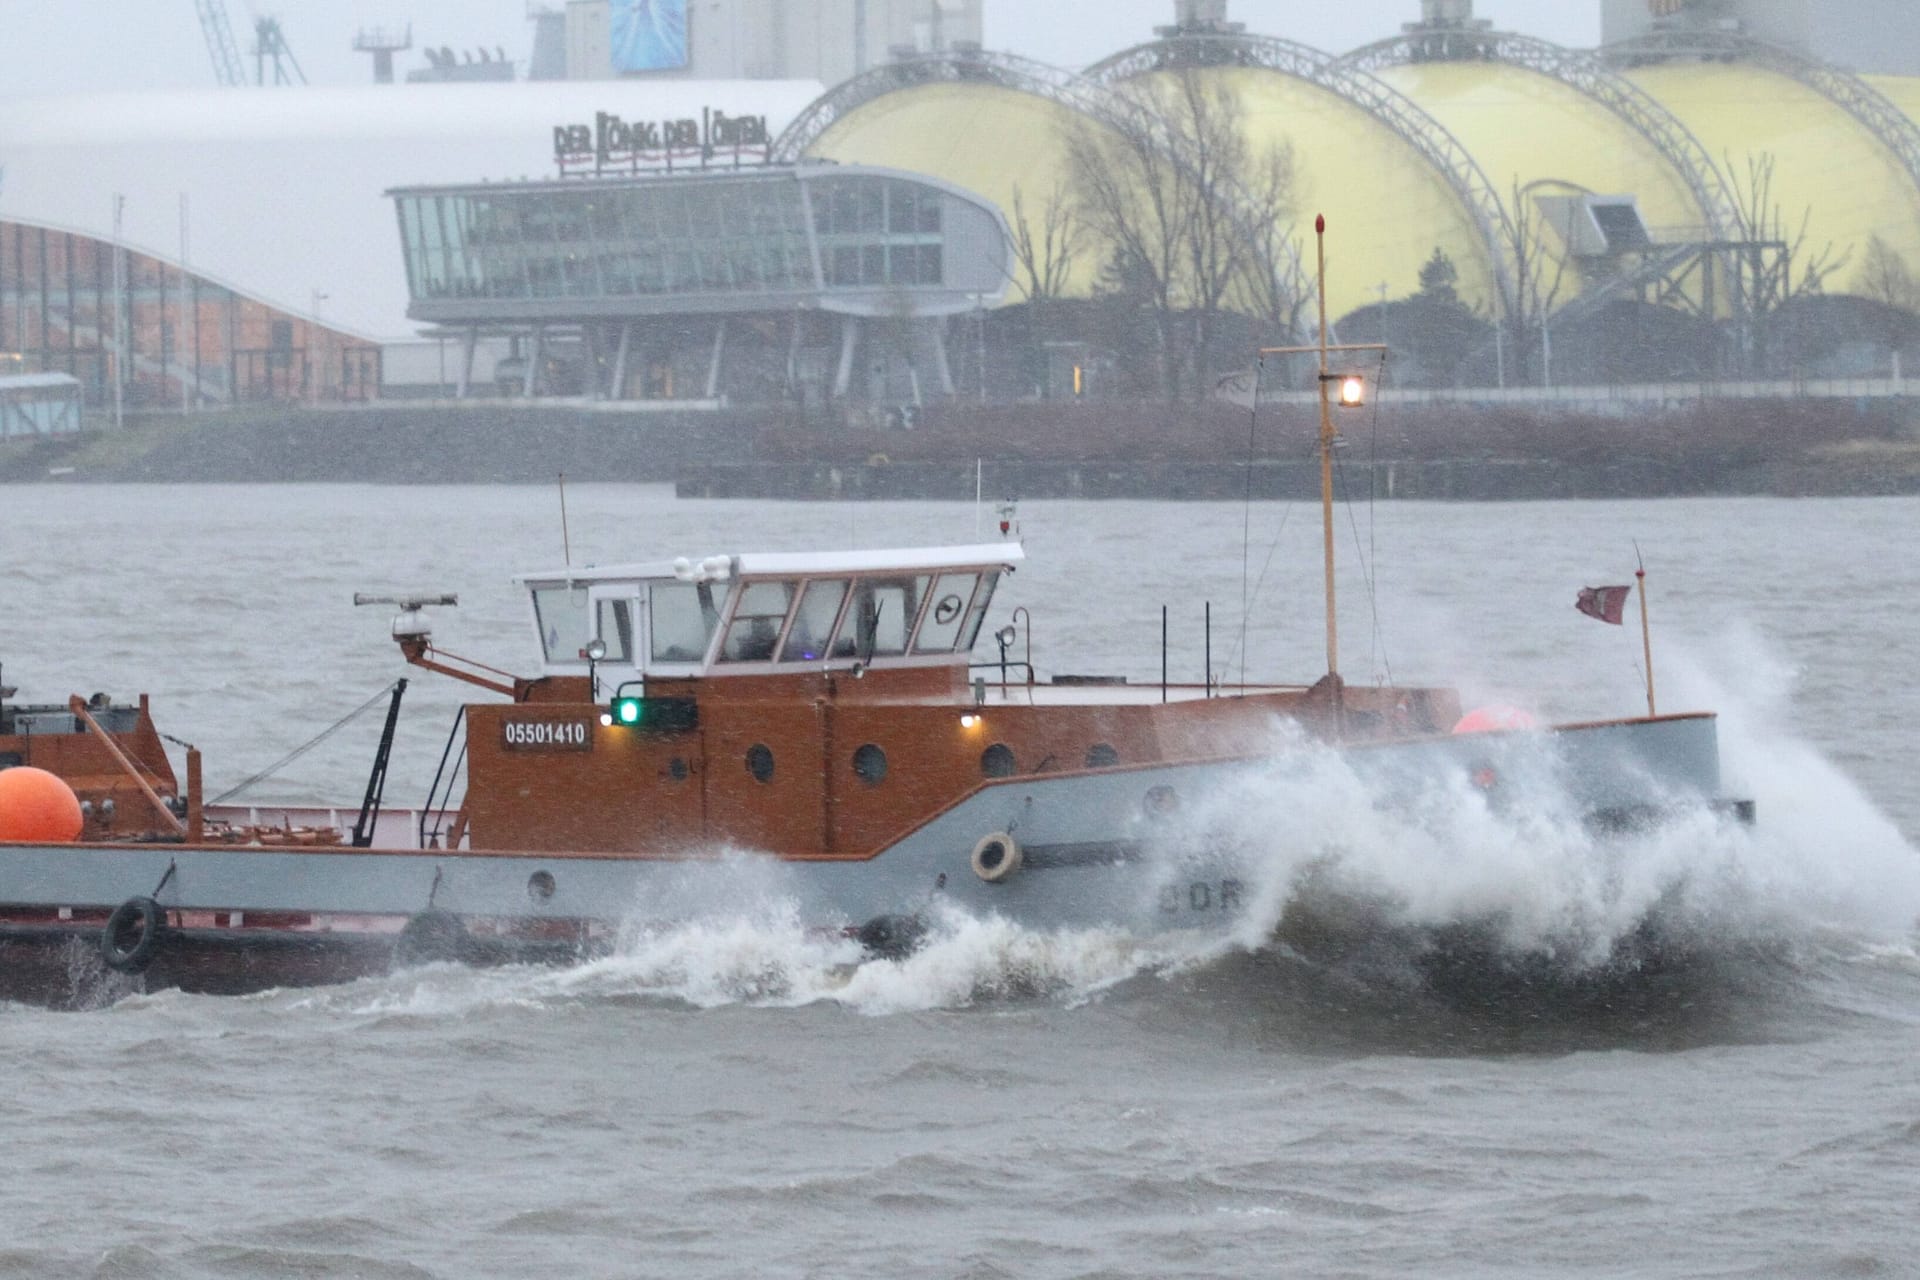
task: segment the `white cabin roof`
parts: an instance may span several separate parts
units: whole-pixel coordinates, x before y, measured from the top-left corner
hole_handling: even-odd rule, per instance
[[[730,577],[747,579],[869,575],[997,566],[1011,570],[1025,562],[1024,549],[1016,542],[945,547],[792,553],[749,553],[726,556],[606,566],[590,566],[519,575],[512,580],[517,584],[559,583],[582,584],[651,580],[687,580],[717,559],[728,562]]]

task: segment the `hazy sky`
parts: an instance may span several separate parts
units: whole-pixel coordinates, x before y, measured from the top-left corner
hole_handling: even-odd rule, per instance
[[[184,0],[0,0],[0,27],[7,53],[0,76],[0,97],[118,88],[211,87],[215,82],[193,3]],[[225,0],[238,42],[248,48],[255,13],[278,16],[307,77],[315,83],[365,83],[371,78],[370,60],[349,48],[355,31],[363,27],[413,28],[416,48],[402,57],[402,69],[423,65],[417,46],[504,47],[509,57],[524,63],[532,45],[525,0]],[[1172,16],[1173,0],[986,0],[987,45],[1060,65],[1083,65],[1146,39]],[[1346,0],[1331,5],[1291,0],[1233,0],[1232,15],[1255,30],[1338,52],[1392,33],[1419,14],[1419,0]],[[1500,26],[1576,46],[1598,43],[1600,0],[1479,0],[1478,13]]]

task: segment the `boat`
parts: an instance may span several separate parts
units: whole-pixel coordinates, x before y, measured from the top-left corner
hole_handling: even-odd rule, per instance
[[[420,963],[562,963],[609,952],[634,931],[671,926],[772,893],[804,923],[867,957],[901,959],[952,913],[1003,917],[1032,928],[1225,933],[1249,911],[1248,852],[1223,819],[1298,762],[1333,759],[1385,806],[1440,788],[1468,791],[1496,810],[1547,794],[1603,835],[1706,814],[1718,821],[1752,821],[1752,805],[1724,796],[1713,713],[1655,714],[1617,720],[1545,726],[1476,720],[1448,687],[1349,684],[1339,675],[1331,514],[1332,401],[1355,394],[1323,332],[1320,345],[1328,670],[1306,685],[1151,682],[1036,671],[1030,616],[995,612],[1000,585],[1026,563],[1018,539],[950,547],[814,552],[742,552],[521,575],[538,665],[522,675],[462,658],[435,643],[432,610],[457,604],[453,596],[356,598],[395,609],[390,634],[408,665],[478,690],[453,723],[432,792],[419,810],[387,810],[383,785],[405,681],[398,682],[364,798],[335,810],[243,810],[206,803],[196,751],[179,786],[145,698],[124,707],[103,696],[35,707],[0,705],[0,762],[58,779],[74,808],[52,834],[0,830],[0,995],[79,1003],[101,984],[227,992],[347,980]]]

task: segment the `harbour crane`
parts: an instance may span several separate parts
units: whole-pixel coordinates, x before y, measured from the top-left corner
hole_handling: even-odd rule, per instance
[[[217,80],[224,87],[236,87],[246,84],[245,75],[223,0],[196,0],[196,7]]]
[[[250,83],[236,43],[224,0],[196,0],[196,8],[218,82],[224,87],[240,87]],[[253,51],[256,63],[254,84],[307,84],[307,78],[287,42],[279,20],[272,17],[255,17],[254,22],[255,42]]]

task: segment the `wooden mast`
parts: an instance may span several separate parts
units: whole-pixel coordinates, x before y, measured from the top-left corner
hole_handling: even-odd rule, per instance
[[[1337,688],[1339,684],[1338,642],[1333,497],[1333,453],[1338,439],[1333,420],[1333,386],[1344,379],[1333,371],[1330,358],[1333,353],[1368,352],[1387,353],[1384,344],[1338,344],[1330,341],[1325,264],[1325,217],[1316,216],[1319,328],[1316,346],[1260,347],[1260,355],[1317,355],[1320,415],[1320,449],[1323,549],[1328,682]],[[1363,403],[1364,389],[1350,402],[1343,398],[1342,405]],[[1258,406],[1258,390],[1256,386],[1256,414]]]
[[[1330,395],[1329,332],[1325,272],[1325,217],[1319,214],[1316,219],[1318,302],[1319,311],[1318,376],[1320,417],[1320,448],[1327,661],[1327,675],[1338,677],[1338,646],[1333,495],[1333,451],[1335,438]]]

